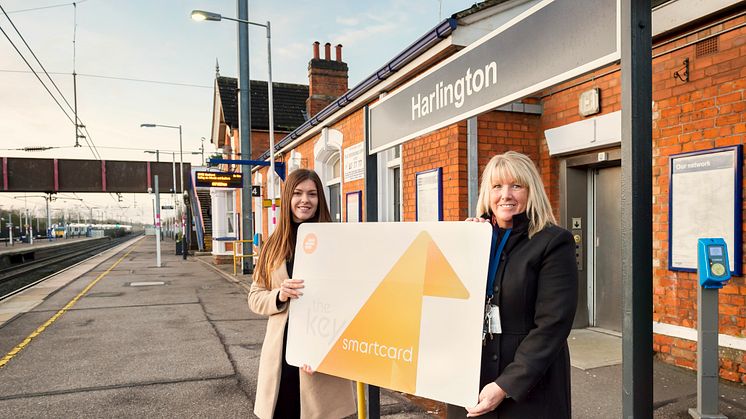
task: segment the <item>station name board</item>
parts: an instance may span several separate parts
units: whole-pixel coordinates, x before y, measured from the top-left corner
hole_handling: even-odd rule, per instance
[[[242,179],[242,174],[233,172],[216,172],[196,171],[196,187],[211,187],[234,188],[242,188],[243,184]]]

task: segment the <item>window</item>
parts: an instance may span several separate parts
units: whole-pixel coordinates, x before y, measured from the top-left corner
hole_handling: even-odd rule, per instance
[[[401,173],[400,175],[401,169],[399,165],[390,169],[392,172],[392,182],[393,180],[392,193],[393,191],[392,197],[393,203],[392,207],[393,213],[393,221],[401,221]]]
[[[236,216],[235,205],[234,192],[230,191],[226,193],[226,217],[227,235],[232,236],[236,236]]]
[[[401,146],[397,146],[393,148],[379,153],[378,164],[378,174],[379,194],[380,198],[378,211],[379,211],[379,221],[402,221],[402,180],[401,157]]]
[[[302,161],[302,157],[300,153],[294,150],[292,150],[289,157],[287,167],[287,173],[289,174],[298,169],[301,168]]]
[[[326,181],[327,191],[329,203],[329,211],[333,222],[342,222],[341,212],[341,161],[339,153],[334,153],[329,159],[326,165],[330,168],[329,173],[331,178]]]
[[[341,198],[343,194],[342,187],[342,172],[341,149],[343,137],[341,132],[333,129],[324,128],[319,139],[314,146],[314,167],[318,174],[325,188],[324,193],[326,197],[332,220],[338,222],[342,222],[342,211]]]

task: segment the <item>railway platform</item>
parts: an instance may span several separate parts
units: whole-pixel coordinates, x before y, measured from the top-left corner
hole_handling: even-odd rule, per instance
[[[246,302],[250,277],[233,275],[230,265],[214,266],[210,256],[190,257],[185,261],[175,255],[168,243],[163,247],[161,268],[155,268],[155,239],[151,236],[139,236],[0,303],[0,411],[0,417],[27,418],[52,417],[252,417],[258,362],[266,320],[250,312]],[[573,418],[621,418],[621,338],[585,328],[571,333]],[[654,418],[686,418],[688,408],[696,406],[696,376],[693,372],[655,362]],[[382,391],[381,408],[383,418],[409,418],[444,417],[443,404],[420,400],[414,403],[399,393]],[[720,411],[730,418],[746,418],[746,386],[720,381]]]
[[[151,236],[142,236],[108,252],[99,259],[81,264],[42,287],[38,285],[1,302],[0,308],[7,318],[0,326],[0,416],[19,418],[60,417],[252,417],[258,362],[266,321],[248,310],[246,280],[233,278],[206,262],[210,257],[182,259],[164,246],[161,269],[155,267],[155,239]],[[400,395],[386,393],[382,399],[384,417],[395,418],[428,417],[427,413]]]

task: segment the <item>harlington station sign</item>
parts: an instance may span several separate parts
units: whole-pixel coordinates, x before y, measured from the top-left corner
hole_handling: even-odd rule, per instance
[[[490,110],[620,59],[619,24],[619,0],[545,0],[539,2],[492,32],[382,99],[370,108],[371,153],[378,152],[416,137]]]

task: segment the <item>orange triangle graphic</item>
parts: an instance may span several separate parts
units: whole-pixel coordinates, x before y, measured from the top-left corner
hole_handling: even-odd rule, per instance
[[[430,239],[427,251],[427,260],[424,281],[424,295],[429,296],[462,299],[469,299],[469,292],[460,280],[448,261],[436,244]]]
[[[458,298],[468,298],[468,292],[430,235],[422,231],[395,264],[332,347],[318,367],[318,371],[344,377],[348,371],[355,371],[355,379],[370,384],[414,394],[416,390],[417,368],[423,295]]]

